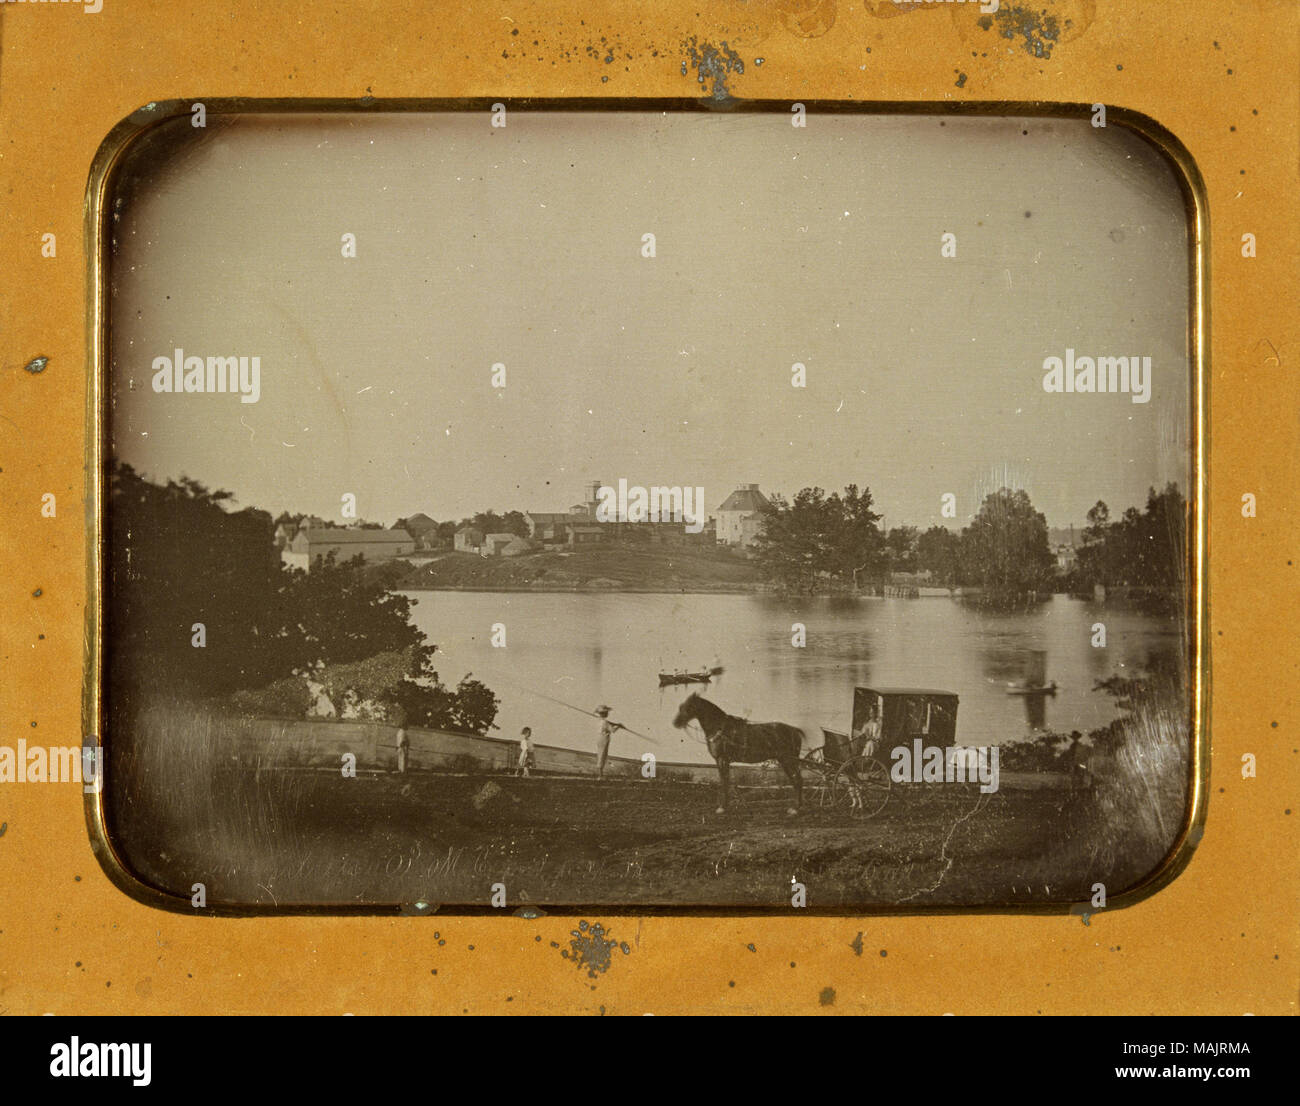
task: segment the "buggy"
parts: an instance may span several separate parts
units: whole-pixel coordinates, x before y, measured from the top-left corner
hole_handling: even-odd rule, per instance
[[[839,809],[857,817],[868,818],[880,812],[889,800],[892,785],[888,764],[890,749],[920,740],[923,747],[949,747],[955,744],[958,697],[955,693],[933,689],[855,687],[851,728],[848,734],[822,727],[824,743],[799,761],[809,778],[809,785],[820,806]]]

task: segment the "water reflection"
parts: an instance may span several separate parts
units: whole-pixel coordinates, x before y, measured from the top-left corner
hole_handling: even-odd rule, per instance
[[[593,748],[596,726],[548,696],[587,711],[603,701],[614,707],[614,718],[650,736],[652,741],[616,736],[612,752],[701,761],[708,755],[692,736],[673,729],[670,721],[682,698],[696,690],[728,711],[757,720],[778,719],[810,729],[848,730],[855,685],[930,686],[960,695],[956,740],[964,744],[996,744],[1038,730],[1086,730],[1106,723],[1116,714],[1111,699],[1093,689],[1098,679],[1133,673],[1151,656],[1179,650],[1176,622],[1059,596],[1031,610],[994,613],[947,599],[800,599],[738,595],[562,594],[417,593],[413,618],[440,649],[437,667],[448,684],[470,670],[502,699],[497,732],[510,735],[529,724],[538,743]],[[699,669],[717,659],[726,671],[707,685],[658,686],[658,671]],[[1008,685],[1038,679],[1057,682],[1056,694],[1008,694]],[[507,623],[508,646],[492,649],[488,629],[495,622]],[[1106,623],[1106,647],[1092,645],[1097,622]],[[797,646],[797,623],[805,627],[806,644]]]

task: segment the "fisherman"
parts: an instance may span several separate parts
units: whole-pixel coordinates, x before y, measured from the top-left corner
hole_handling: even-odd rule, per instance
[[[608,717],[611,711],[610,707],[602,704],[595,709],[594,714],[601,718],[602,722],[597,747],[597,768],[598,778],[603,778],[611,738],[616,731],[625,728],[622,724],[611,721]]]
[[[519,747],[519,755],[515,775],[526,778],[530,777],[530,769],[534,764],[534,756],[531,738],[531,728],[526,726],[521,731]]]

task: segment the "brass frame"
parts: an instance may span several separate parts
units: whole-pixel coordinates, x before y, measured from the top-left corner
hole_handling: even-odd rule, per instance
[[[163,892],[134,877],[116,854],[106,828],[103,805],[105,721],[102,681],[104,572],[103,567],[105,489],[107,353],[109,349],[108,286],[104,278],[115,172],[130,144],[161,124],[189,116],[192,104],[201,100],[211,118],[234,114],[411,113],[490,111],[494,102],[505,101],[511,111],[663,111],[715,113],[788,112],[790,100],[537,98],[380,99],[368,98],[199,98],[149,103],[118,123],[102,142],[91,165],[86,196],[85,223],[89,367],[87,393],[86,515],[87,527],[85,666],[82,701],[83,749],[94,749],[100,769],[100,790],[85,795],[84,810],[93,853],[114,885],[141,904],[193,915],[191,900]],[[1184,824],[1165,862],[1136,886],[1107,899],[1108,913],[1143,901],[1167,885],[1186,868],[1203,833],[1207,810],[1210,762],[1209,704],[1210,664],[1208,631],[1209,265],[1210,248],[1208,194],[1200,172],[1188,149],[1162,125],[1142,113],[1107,105],[1107,122],[1134,131],[1161,152],[1175,170],[1183,195],[1191,249],[1188,346],[1191,362],[1192,484],[1189,490],[1188,607],[1183,627],[1189,634],[1191,677],[1191,776]],[[803,99],[807,111],[845,114],[1087,118],[1093,105],[1036,101],[849,101]],[[920,907],[885,904],[867,909],[810,909],[814,917],[973,914],[1053,915],[1089,913],[1087,903],[1014,904],[1004,902],[965,907]],[[308,915],[428,915],[440,911],[440,905],[389,904],[302,904],[283,907],[254,904],[212,904],[203,909],[205,914],[236,917]],[[547,903],[546,913],[570,913],[594,909],[613,916],[687,915],[708,916],[789,915],[787,908],[719,906],[662,907]],[[501,914],[501,910],[456,904],[446,912],[461,916]]]

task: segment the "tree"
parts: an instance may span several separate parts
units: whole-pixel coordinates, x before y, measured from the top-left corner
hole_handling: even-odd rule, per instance
[[[478,512],[471,518],[462,521],[461,526],[472,526],[485,534],[492,533],[509,533],[522,537],[528,537],[527,517],[520,511],[510,511],[502,514],[492,511]]]
[[[812,593],[820,588],[827,579],[854,584],[865,574],[878,574],[882,563],[883,540],[876,524],[881,517],[871,510],[871,491],[850,484],[843,493],[827,497],[821,487],[804,488],[789,502],[777,494],[762,510],[762,528],[753,548],[760,570],[782,590]]]
[[[1035,510],[1026,492],[1005,488],[986,496],[972,524],[963,531],[962,540],[963,575],[982,586],[995,596],[1016,596],[1044,588],[1050,580],[1053,562],[1045,516]]]
[[[524,513],[516,510],[512,510],[507,512],[502,516],[503,528],[502,532],[508,532],[520,537],[529,537],[529,531],[528,520]]]
[[[916,542],[916,559],[921,570],[930,572],[937,584],[950,587],[958,583],[961,566],[960,554],[961,544],[960,535],[944,527],[936,525],[920,534]]]
[[[832,495],[827,502],[830,530],[828,538],[828,569],[835,577],[856,587],[865,576],[878,575],[885,566],[884,540],[877,525],[882,516],[872,510],[872,495],[868,488],[859,489],[854,483],[845,488],[843,496]]]
[[[890,572],[913,573],[918,570],[917,547],[919,536],[916,526],[899,526],[890,530],[885,539],[885,554]]]
[[[1187,504],[1176,484],[1169,483],[1159,492],[1150,487],[1144,510],[1131,505],[1117,521],[1112,521],[1106,503],[1098,502],[1088,513],[1076,574],[1076,586],[1089,588],[1095,584],[1110,586],[1123,585],[1171,594],[1181,589],[1186,579],[1186,552]]]
[[[218,692],[265,683],[289,674],[291,666],[277,662],[287,629],[279,620],[280,590],[285,583],[273,543],[271,515],[253,510],[228,511],[232,493],[210,490],[186,477],[160,485],[144,479],[129,465],[115,462],[109,474],[107,525],[108,600],[105,607],[107,650],[106,674],[110,691],[125,694],[142,683],[181,694],[202,688]]]
[[[269,700],[281,703],[297,702],[284,680],[332,666],[356,666],[353,675],[372,693],[380,684],[398,689],[379,696],[389,703],[404,697],[440,725],[489,726],[495,713],[489,690],[474,682],[447,693],[430,666],[436,649],[409,620],[411,600],[392,591],[360,556],[341,564],[330,554],[306,573],[284,569],[275,548],[270,514],[254,510],[230,511],[231,492],[210,490],[187,477],[161,485],[146,480],[124,463],[114,463],[109,478],[107,640],[106,680],[114,712],[164,696],[229,699],[234,691],[278,688]],[[402,689],[406,683],[428,694]]]
[[[1081,544],[1077,552],[1077,561],[1075,570],[1076,587],[1090,588],[1096,584],[1108,585],[1113,581],[1110,560],[1113,552],[1108,546],[1110,523],[1109,507],[1100,499],[1086,515],[1088,525],[1083,530]]]

